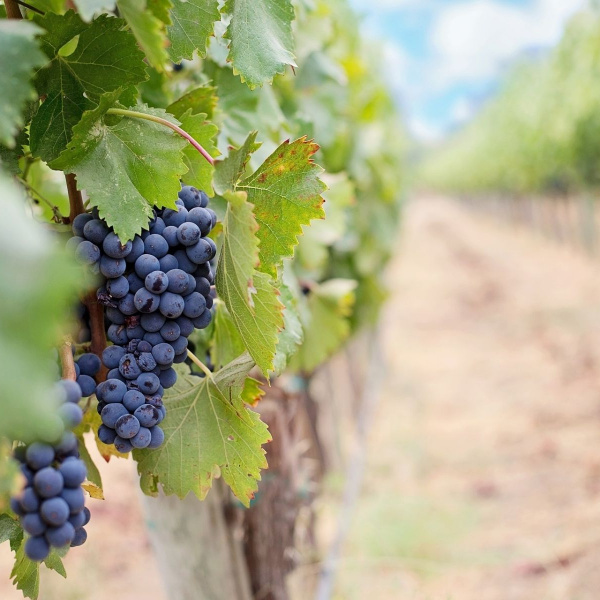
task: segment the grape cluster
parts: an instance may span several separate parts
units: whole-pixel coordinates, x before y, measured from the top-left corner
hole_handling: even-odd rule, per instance
[[[57,444],[35,442],[27,446],[18,446],[13,454],[21,464],[21,471],[27,483],[19,495],[11,499],[11,508],[20,518],[23,529],[30,535],[25,544],[25,553],[31,560],[42,561],[48,556],[51,547],[78,546],[86,542],[87,534],[84,528],[90,518],[89,510],[84,506],[84,493],[81,485],[86,478],[86,466],[79,456],[77,437],[72,431],[65,431]],[[59,409],[59,414],[67,427],[73,427],[82,421],[83,413],[78,404],[82,397],[81,388],[75,381],[63,380],[58,383],[63,402]]]
[[[102,361],[108,370],[107,380],[97,387],[98,409],[103,423],[98,432],[99,439],[125,453],[135,448],[158,448],[165,436],[159,425],[166,413],[162,400],[164,390],[176,384],[176,373],[171,365],[186,361],[189,335],[196,329],[203,329],[211,323],[213,299],[211,289],[214,279],[210,264],[216,253],[216,245],[208,235],[216,223],[217,215],[209,207],[207,194],[190,186],[184,186],[179,193],[175,209],[158,210],[142,234],[123,245],[115,233],[93,212],[80,214],[73,221],[74,236],[69,242],[79,260],[104,276],[107,282],[97,292],[98,301],[105,306],[108,339],[114,344],[103,352]]]

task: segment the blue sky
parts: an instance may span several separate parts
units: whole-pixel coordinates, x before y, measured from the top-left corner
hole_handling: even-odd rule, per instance
[[[385,70],[406,116],[407,123],[413,135],[424,141],[436,141],[472,117],[481,105],[498,87],[507,69],[516,61],[529,54],[543,53],[558,42],[570,17],[587,4],[587,0],[350,0],[362,17],[366,35],[384,42]]]

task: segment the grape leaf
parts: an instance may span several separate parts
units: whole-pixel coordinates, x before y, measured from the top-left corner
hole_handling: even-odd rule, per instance
[[[121,16],[126,20],[130,27],[133,34],[144,51],[148,61],[153,67],[159,71],[164,70],[164,65],[168,60],[168,53],[166,49],[166,36],[162,22],[146,5],[146,0],[117,0],[117,5]]]
[[[141,487],[146,494],[156,495],[159,483],[166,494],[175,494],[181,498],[192,492],[203,500],[212,485],[212,480],[220,471],[225,481],[243,504],[248,506],[256,490],[261,470],[267,466],[263,445],[271,439],[266,425],[260,421],[259,415],[244,406],[241,397],[245,379],[254,362],[248,354],[244,354],[211,377],[202,379],[190,375],[187,368],[179,368],[177,383],[165,393],[164,400],[167,410],[167,416],[161,425],[165,432],[165,443],[157,450],[134,450],[134,457],[137,461]]]
[[[84,21],[89,22],[96,15],[105,12],[109,12],[115,7],[115,0],[73,0],[79,15]]]
[[[235,322],[224,305],[220,303],[214,313],[213,325],[214,323],[214,334],[212,339],[211,360],[216,368],[220,368],[234,359],[245,351],[245,345],[237,329]]]
[[[78,445],[80,454],[80,458],[85,464],[87,471],[87,482],[81,486],[89,493],[92,498],[100,499],[104,499],[102,481],[100,473],[88,451],[84,439],[80,437]]]
[[[11,550],[16,551],[20,544],[23,535],[23,531],[18,521],[5,513],[0,515],[0,544],[8,541],[10,542]]]
[[[147,3],[148,10],[150,10],[154,16],[166,25],[171,25],[170,11],[172,7],[172,3],[171,0],[148,0]]]
[[[272,370],[278,333],[283,326],[282,305],[278,298],[278,293],[269,276],[255,270],[258,254],[257,224],[252,213],[252,207],[245,199],[243,193],[226,192],[224,196],[229,202],[223,225],[223,239],[217,271],[216,284],[218,294],[225,304],[247,349],[265,376]]]
[[[63,427],[56,413],[59,400],[54,384],[57,374],[51,359],[53,348],[60,343],[60,331],[68,327],[73,298],[87,283],[85,274],[56,244],[56,239],[46,228],[29,217],[24,210],[26,202],[22,190],[6,178],[0,176],[0,194],[5,222],[10,224],[0,237],[0,280],[11,284],[0,286],[0,379],[2,386],[0,397],[0,436],[29,442],[40,438],[52,442],[62,431]]]
[[[100,105],[95,110],[87,112],[73,130],[73,138],[67,149],[49,166],[53,168],[75,173],[79,187],[86,190],[93,206],[97,206],[101,217],[112,227],[122,240],[130,240],[145,227],[152,216],[152,206],[174,208],[180,186],[179,181],[186,168],[182,155],[185,141],[163,125],[139,119],[123,117],[113,124],[108,124],[104,114],[114,103],[114,97],[108,94],[101,98]],[[136,105],[136,111],[165,118],[178,124],[176,120],[162,110]]]
[[[292,256],[294,247],[298,242],[297,238],[302,232],[302,225],[306,225],[313,219],[324,217],[323,200],[320,194],[326,187],[318,176],[323,170],[311,160],[311,156],[319,149],[316,144],[301,138],[291,143],[287,140],[277,148],[254,173],[239,184],[236,189],[247,191],[248,201],[254,205],[254,214],[260,227],[257,234],[260,241],[260,270],[275,277],[277,268],[283,257]]]
[[[32,70],[45,64],[46,60],[44,55],[40,50],[35,36],[43,31],[31,22],[10,20],[0,22],[0,56],[2,56],[2,67],[0,71],[0,143],[12,149],[15,145],[14,138],[24,123],[22,115],[22,110],[26,101],[35,98],[35,90],[31,84]]]
[[[204,113],[208,119],[212,119],[215,107],[217,103],[216,88],[208,85],[196,88],[185,94],[167,107],[167,111],[174,115],[177,119],[190,109],[193,114]]]
[[[195,50],[202,57],[206,56],[206,48],[208,39],[214,30],[214,23],[220,19],[220,15],[218,7],[218,0],[173,0],[173,7],[170,14],[172,25],[168,29],[169,38],[171,42],[170,53],[171,59],[175,62],[179,62],[183,59],[192,59]]]
[[[246,167],[252,153],[260,147],[260,143],[256,143],[257,131],[250,133],[243,145],[238,149],[231,149],[228,156],[224,160],[217,162],[213,184],[214,188],[217,193],[222,195],[229,190],[234,190],[236,185],[245,172]]]
[[[274,371],[278,376],[283,372],[292,356],[296,353],[300,344],[302,344],[304,338],[302,324],[299,316],[295,298],[288,286],[281,284],[279,288],[281,295],[281,299],[285,307],[283,315],[284,321],[284,328],[279,337],[274,362]]]
[[[54,160],[67,145],[71,139],[73,127],[80,121],[84,112],[93,108],[103,94],[138,83],[146,78],[144,55],[138,48],[134,36],[128,31],[123,30],[124,20],[102,15],[88,25],[83,22],[78,15],[70,11],[63,16],[48,13],[45,17],[36,18],[36,22],[49,32],[41,38],[41,47],[50,59],[49,65],[37,72],[36,86],[39,94],[47,96],[31,123],[30,142],[32,152],[47,162]],[[62,56],[59,52],[62,47],[79,35],[77,46],[69,56]]]
[[[193,146],[187,145],[184,150],[184,161],[188,169],[182,178],[184,184],[193,186],[206,192],[208,196],[213,196],[212,179],[214,168]],[[218,132],[217,126],[207,121],[205,113],[193,114],[190,109],[180,116],[181,127],[203,146],[206,151],[213,157],[217,157],[220,153],[215,144],[215,138]]]
[[[304,341],[291,361],[292,368],[310,372],[336,351],[348,337],[350,333],[350,326],[349,319],[354,301],[355,281],[346,279],[331,279],[312,288],[308,296],[307,309],[300,314],[304,330]]]
[[[292,28],[291,24],[294,18],[294,9],[290,0],[227,0],[223,10],[232,17],[224,37],[230,40],[228,60],[233,63],[234,73],[240,74],[242,80],[252,88],[272,80],[275,75],[283,72],[286,65],[297,66],[294,60]]]
[[[262,382],[251,377],[247,377],[244,382],[244,386],[241,397],[244,403],[255,407],[260,401],[265,392],[262,388]]]

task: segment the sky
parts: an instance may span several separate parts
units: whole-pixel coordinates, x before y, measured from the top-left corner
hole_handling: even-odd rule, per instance
[[[436,142],[470,119],[487,99],[497,90],[505,73],[518,60],[542,55],[559,42],[569,18],[587,4],[587,0],[351,0],[358,13],[363,16],[363,28],[368,37],[383,41],[385,69],[395,94],[403,109],[410,132],[423,142]]]

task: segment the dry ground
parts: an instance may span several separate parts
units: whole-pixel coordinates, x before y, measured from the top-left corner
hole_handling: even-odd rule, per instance
[[[444,199],[426,198],[409,205],[398,257],[391,269],[392,296],[385,315],[385,349],[389,370],[371,437],[366,478],[338,575],[336,600],[598,600],[600,596],[600,265],[584,256],[537,238],[534,234],[485,220]],[[43,577],[41,600],[97,600],[116,597],[126,600],[166,600],[145,531],[131,463],[121,461],[105,472],[107,503],[94,501],[89,543],[68,556],[69,583],[53,573]],[[21,598],[7,583],[10,555],[5,545],[0,548],[0,600]],[[334,493],[323,501],[323,515],[335,515]],[[294,600],[308,600],[306,593]]]

